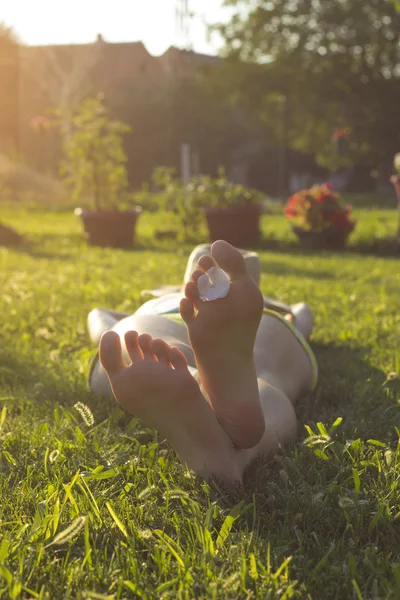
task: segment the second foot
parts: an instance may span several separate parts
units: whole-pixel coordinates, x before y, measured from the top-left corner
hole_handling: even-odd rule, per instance
[[[265,424],[259,398],[258,385],[253,355],[254,344],[263,309],[263,298],[259,289],[247,271],[242,254],[227,242],[219,241],[214,243],[211,249],[211,256],[207,255],[201,257],[198,264],[199,268],[193,272],[192,281],[187,284],[185,290],[186,298],[181,301],[181,314],[187,325],[190,339],[202,385],[216,414],[218,420],[237,448],[252,448],[259,442],[264,432]],[[197,283],[198,278],[216,265],[223,269],[230,277],[230,290],[225,298],[207,302],[200,299]]]

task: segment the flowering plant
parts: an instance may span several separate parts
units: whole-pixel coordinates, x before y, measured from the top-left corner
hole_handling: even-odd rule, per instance
[[[316,232],[339,231],[343,233],[350,233],[354,228],[357,221],[350,219],[351,206],[342,207],[339,194],[333,191],[333,186],[329,183],[324,183],[320,185],[315,185],[309,189],[302,190],[294,194],[289,198],[284,211],[285,215],[298,227],[304,230]]]
[[[395,186],[397,192],[397,190],[396,185],[400,185],[400,153],[397,153],[394,157],[394,167],[397,173],[396,175],[392,175],[390,180],[393,185]],[[399,200],[400,202],[400,197]]]
[[[38,133],[43,133],[47,131],[51,127],[51,123],[49,119],[47,117],[40,115],[37,116],[32,118],[31,123],[32,129]]]
[[[332,141],[336,142],[344,138],[348,137],[350,133],[350,129],[348,128],[338,128],[333,132],[332,137]]]

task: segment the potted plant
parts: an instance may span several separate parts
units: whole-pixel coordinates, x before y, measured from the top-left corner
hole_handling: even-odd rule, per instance
[[[255,246],[259,242],[260,234],[260,219],[264,195],[260,192],[232,182],[227,177],[224,170],[220,169],[217,177],[202,176],[192,178],[188,188],[193,195],[196,203],[200,207],[206,218],[211,241],[223,239],[238,247]]]
[[[153,184],[157,190],[158,207],[174,215],[173,224],[178,230],[171,229],[171,222],[166,224],[169,228],[155,233],[160,238],[175,236],[178,241],[186,242],[199,240],[205,219],[208,226],[210,237],[212,241],[223,239],[238,247],[253,246],[257,244],[260,233],[259,222],[264,195],[259,192],[231,182],[227,178],[224,171],[220,169],[218,177],[214,178],[207,176],[193,176],[187,185],[177,177],[174,168],[160,167],[153,173]]]
[[[350,218],[351,206],[342,207],[339,194],[333,191],[333,186],[329,183],[324,183],[320,185],[315,185],[309,189],[301,190],[290,197],[284,210],[285,215],[292,221],[292,229],[304,246],[315,249],[322,248],[340,249],[345,247],[348,236],[354,229],[356,222]]]
[[[62,124],[64,136],[64,159],[61,172],[74,200],[83,202],[90,200],[92,208],[77,208],[74,213],[82,219],[87,241],[91,244],[101,246],[124,247],[132,246],[134,241],[135,225],[141,209],[137,207],[131,208],[127,191],[128,183],[126,164],[127,159],[123,146],[123,134],[131,130],[128,126],[118,121],[112,120],[104,104],[102,94],[95,97],[84,100],[77,112],[69,122]]]
[[[394,187],[396,194],[398,202],[398,214],[397,239],[397,244],[400,245],[400,153],[397,153],[394,158],[394,166],[397,173],[391,176],[390,180]]]

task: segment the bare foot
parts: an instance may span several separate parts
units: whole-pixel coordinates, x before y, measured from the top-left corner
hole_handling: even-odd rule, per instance
[[[204,476],[213,474],[228,483],[242,480],[234,459],[235,453],[229,438],[217,422],[214,412],[203,396],[197,383],[188,370],[186,358],[179,349],[171,347],[161,339],[153,340],[149,334],[138,335],[136,331],[129,331],[125,336],[125,343],[131,362],[129,366],[123,361],[120,336],[115,332],[109,331],[103,335],[100,345],[100,360],[107,373],[116,400],[125,410],[141,419],[148,426],[156,429],[168,439],[182,461],[196,472]]]
[[[258,385],[253,355],[253,347],[263,308],[263,297],[257,286],[247,271],[242,254],[227,242],[221,240],[214,243],[211,249],[211,255],[202,256],[199,260],[199,269],[193,272],[193,281],[186,284],[185,291],[186,298],[181,301],[181,314],[188,327],[189,337],[194,353],[202,385],[216,414],[218,420],[230,437],[237,448],[250,448],[255,446],[263,436],[265,425],[259,398]],[[200,300],[196,280],[217,263],[230,276],[231,286],[227,296],[222,299],[206,302]],[[194,308],[198,311],[196,316]]]

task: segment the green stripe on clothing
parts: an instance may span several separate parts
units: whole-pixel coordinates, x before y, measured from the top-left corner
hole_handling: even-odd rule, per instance
[[[276,312],[265,308],[263,311],[263,313],[269,316],[276,318],[281,321],[284,325],[290,329],[303,348],[310,360],[312,368],[312,378],[311,391],[314,391],[317,385],[318,381],[318,366],[316,358],[310,346],[304,337],[297,329],[295,325]]]

